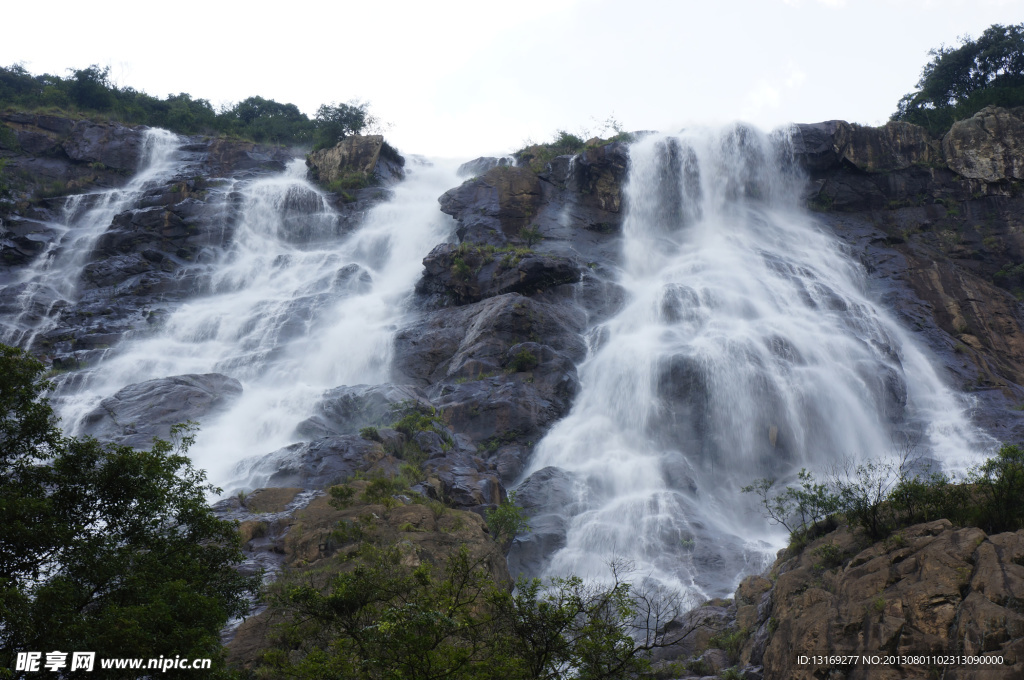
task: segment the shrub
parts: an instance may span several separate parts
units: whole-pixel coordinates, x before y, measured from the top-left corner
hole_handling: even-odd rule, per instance
[[[503,501],[497,508],[488,509],[485,518],[491,535],[496,542],[506,547],[510,546],[516,535],[530,530],[527,517],[521,507],[516,504],[516,491],[510,491],[507,500]]]

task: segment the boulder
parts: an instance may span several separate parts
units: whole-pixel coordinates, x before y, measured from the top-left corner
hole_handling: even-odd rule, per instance
[[[970,118],[956,122],[942,140],[942,146],[948,166],[963,177],[993,182],[1024,178],[1024,120],[1021,116],[1022,109],[1010,110],[989,105]]]
[[[446,243],[436,246],[423,261],[425,271],[415,290],[422,294],[441,294],[458,303],[462,304],[501,294],[514,292],[531,295],[558,285],[579,282],[583,275],[583,267],[575,259],[551,255],[540,255],[528,250],[498,249],[476,246],[468,243],[458,246]]]
[[[234,486],[247,489],[266,487],[297,487],[305,489],[322,489],[345,481],[358,473],[378,472],[386,474],[397,470],[398,462],[386,453],[381,443],[364,439],[356,435],[343,435],[323,438],[310,442],[292,444],[265,455],[253,457],[240,461],[233,470]]]
[[[384,138],[380,135],[359,136],[344,137],[334,147],[315,151],[307,156],[307,163],[313,175],[321,184],[328,185],[350,173],[359,173],[368,178],[375,177],[382,179],[400,179],[403,175],[401,168],[405,160],[400,156],[396,157],[386,152]]]
[[[405,403],[416,403],[429,407],[430,403],[422,391],[412,386],[387,384],[370,386],[366,385],[342,386],[326,391],[314,408],[314,415],[299,424],[296,429],[296,435],[311,438],[358,433],[361,428],[370,426],[377,427],[390,424],[391,420],[395,420],[395,406]]]
[[[480,157],[460,165],[456,172],[457,176],[462,177],[476,177],[484,174],[488,171],[495,167],[503,166],[512,166],[516,164],[513,158],[507,156],[505,157]]]
[[[81,424],[82,433],[104,440],[137,448],[150,448],[154,437],[168,439],[172,425],[191,420],[200,421],[218,413],[241,395],[242,387],[238,380],[218,373],[190,374],[156,379],[130,385],[118,391],[85,416]]]

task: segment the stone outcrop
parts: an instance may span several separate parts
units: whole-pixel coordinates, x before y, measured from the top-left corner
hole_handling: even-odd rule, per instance
[[[354,136],[345,137],[333,147],[319,150],[311,153],[307,156],[307,163],[314,178],[326,186],[348,175],[359,174],[368,180],[374,178],[386,183],[400,180],[404,175],[402,168],[404,161],[400,156],[388,153],[384,138],[380,135]]]
[[[862,537],[843,527],[812,541],[795,556],[784,556],[776,562],[767,579],[758,575],[747,578],[737,592],[737,625],[750,634],[742,653],[743,662],[752,668],[762,666],[765,680],[818,678],[831,669],[829,677],[868,680],[878,678],[1016,678],[1024,675],[1024,531],[988,536],[978,528],[954,528],[947,520],[911,526],[876,544],[864,546]],[[1002,664],[901,663],[799,664],[797,656],[803,654],[867,656],[1001,656]]]
[[[983,109],[969,119],[956,122],[941,141],[946,160],[951,170],[964,177],[989,182],[1024,179],[1024,109],[1008,110],[991,106]]]
[[[82,431],[97,438],[141,449],[150,448],[154,437],[168,440],[171,426],[191,420],[200,422],[225,408],[242,394],[242,386],[236,379],[217,373],[198,375],[194,374],[160,378],[130,385],[104,400],[82,420]]]

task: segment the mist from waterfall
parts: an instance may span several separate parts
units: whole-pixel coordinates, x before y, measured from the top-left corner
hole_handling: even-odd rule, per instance
[[[61,412],[66,423],[79,423],[100,401],[126,385],[164,376],[217,372],[240,380],[244,393],[225,413],[207,420],[190,455],[198,466],[209,469],[213,480],[225,484],[231,467],[243,457],[266,453],[297,440],[294,431],[326,389],[341,385],[382,383],[388,379],[392,337],[422,269],[421,259],[435,245],[450,237],[453,223],[437,209],[437,197],[457,182],[454,164],[412,158],[406,168],[407,179],[393,188],[391,197],[370,209],[358,227],[339,238],[335,233],[339,217],[323,193],[307,181],[304,161],[296,158],[283,174],[250,180],[235,180],[216,188],[235,225],[231,242],[209,269],[208,294],[187,300],[169,314],[159,331],[127,342],[94,370],[85,384],[61,401]]]
[[[551,555],[545,576],[573,574],[606,578],[611,559],[629,560],[636,572],[695,600],[729,594],[743,574],[760,571],[786,542],[780,527],[769,527],[740,488],[760,477],[790,477],[803,466],[818,471],[844,459],[862,460],[892,454],[895,442],[918,439],[922,455],[949,465],[961,466],[976,444],[960,398],[946,387],[917,343],[869,296],[863,270],[799,204],[803,179],[791,159],[787,137],[737,125],[720,130],[689,130],[677,135],[650,135],[631,146],[625,201],[623,263],[619,282],[627,294],[623,309],[589,333],[590,355],[580,368],[581,390],[571,412],[538,445],[526,476],[551,465],[573,474],[576,498],[568,506],[566,544]]]

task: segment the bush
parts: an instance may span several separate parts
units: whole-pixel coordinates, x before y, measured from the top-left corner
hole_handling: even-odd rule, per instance
[[[516,504],[516,491],[510,491],[507,500],[503,501],[497,508],[488,509],[485,518],[491,535],[495,541],[507,549],[516,535],[530,530],[528,518],[521,507]]]
[[[965,477],[958,479],[944,473],[912,472],[914,461],[905,455],[897,459],[872,461],[854,466],[849,463],[836,469],[826,484],[816,484],[811,473],[804,470],[798,475],[800,486],[791,486],[780,492],[774,492],[775,480],[762,479],[742,489],[760,496],[766,518],[791,530],[794,548],[804,545],[814,524],[832,513],[842,514],[851,525],[861,528],[871,540],[880,540],[899,528],[922,522],[946,519],[958,526],[978,526],[987,532],[1016,531],[1024,525],[1024,448],[1018,445],[1003,445],[994,457],[969,470]]]
[[[1024,526],[1024,449],[1019,445],[1003,445],[995,456],[971,471],[967,480],[976,485],[982,500],[977,524],[989,533],[1004,531],[1016,531]]]

